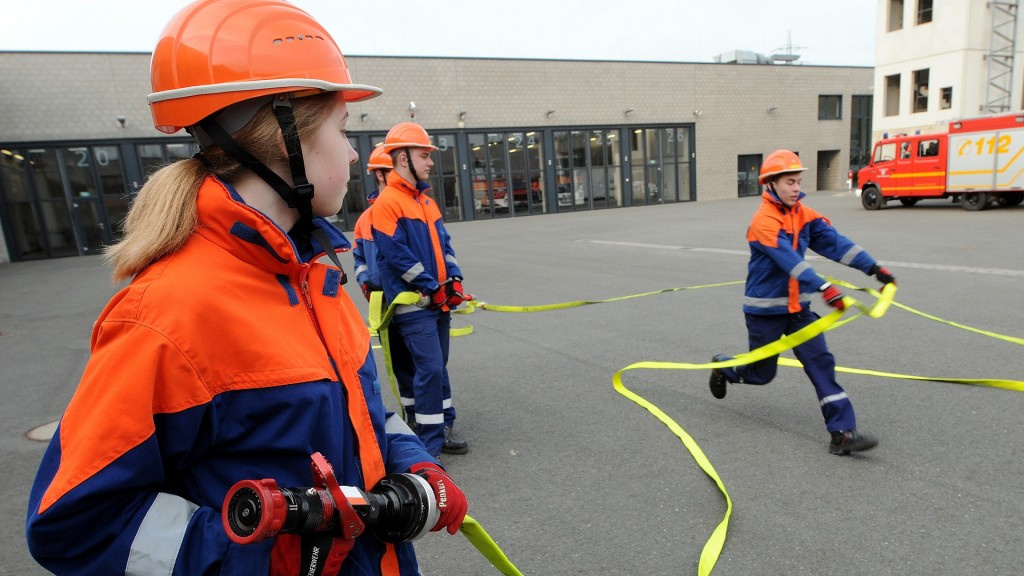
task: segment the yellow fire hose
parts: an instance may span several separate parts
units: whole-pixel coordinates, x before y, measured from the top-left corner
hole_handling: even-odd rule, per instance
[[[858,287],[840,280],[829,279],[835,284],[866,293],[877,298],[871,307],[849,296],[843,297],[847,310],[836,310],[800,330],[759,348],[736,356],[728,361],[704,363],[658,362],[643,361],[628,365],[615,373],[612,379],[614,389],[650,412],[680,439],[700,468],[715,482],[726,500],[726,510],[723,518],[713,531],[702,551],[698,567],[698,576],[707,576],[711,573],[723,549],[732,510],[732,502],[721,479],[702,450],[686,431],[656,406],[624,386],[621,375],[627,371],[641,369],[672,370],[706,370],[744,365],[771,357],[798,346],[822,333],[839,327],[861,316],[881,318],[892,305],[933,321],[1023,346],[1024,339],[970,327],[933,316],[893,301],[897,286],[888,283],[881,291]],[[476,310],[526,313],[559,310],[594,304],[615,302],[670,292],[742,284],[742,280],[730,282],[667,289],[601,300],[580,300],[544,305],[520,306],[497,305],[479,301],[466,301],[467,308],[456,313],[472,313]],[[421,297],[411,292],[400,294],[385,311],[382,296],[379,292],[371,295],[370,312],[370,329],[380,336],[393,393],[398,397],[397,387],[393,374],[387,340],[387,328],[397,305],[417,303]],[[522,576],[477,521],[467,516],[461,531],[469,540],[502,574]],[[918,376],[836,366],[836,372],[912,380],[934,381],[986,386],[1024,392],[1024,382],[1004,379],[971,379]],[[798,361],[780,357],[777,362],[782,366],[802,367]],[[463,334],[472,333],[472,327],[461,329]],[[851,316],[842,320],[847,311],[857,311]]]

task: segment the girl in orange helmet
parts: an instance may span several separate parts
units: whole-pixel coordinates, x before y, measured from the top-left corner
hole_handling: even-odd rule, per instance
[[[327,31],[312,17],[283,0],[199,0],[183,8],[166,27],[152,57],[152,110],[155,127],[170,134],[184,127],[201,143],[201,153],[154,173],[135,199],[125,222],[125,237],[106,253],[115,281],[131,280],[107,305],[94,327],[90,362],[42,461],[30,497],[26,533],[31,554],[55,574],[212,575],[419,575],[411,543],[387,544],[368,534],[349,538],[303,526],[249,545],[228,538],[221,513],[226,493],[239,480],[269,478],[284,486],[310,486],[310,455],[318,452],[332,464],[339,483],[367,491],[389,472],[418,472],[434,492],[440,514],[433,530],[457,531],[467,510],[465,496],[398,417],[385,411],[365,324],[341,285],[346,281],[335,253],[349,248],[346,238],[323,218],[339,211],[356,155],[345,134],[349,103],[376,96],[380,89],[353,83],[341,52]],[[348,503],[335,501],[341,512],[352,514]],[[318,262],[325,253],[336,265]]]

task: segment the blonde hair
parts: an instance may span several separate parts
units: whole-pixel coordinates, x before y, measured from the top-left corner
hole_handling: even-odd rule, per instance
[[[209,146],[201,152],[207,163],[195,158],[181,160],[162,168],[152,175],[135,197],[123,223],[123,238],[103,251],[105,262],[113,268],[112,276],[115,283],[131,279],[156,260],[181,248],[195,231],[198,225],[197,203],[199,187],[210,174],[230,185],[247,169],[217,146]],[[244,149],[272,169],[288,165],[278,123],[269,104],[260,109],[250,122],[232,136]],[[335,98],[334,93],[323,93],[293,100],[293,111],[300,140],[308,142],[331,113]]]

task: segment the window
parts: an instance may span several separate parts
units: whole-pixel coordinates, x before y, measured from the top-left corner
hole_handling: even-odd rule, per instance
[[[885,77],[885,116],[895,116],[899,114],[900,90],[900,74]]]
[[[869,95],[852,95],[851,100],[850,129],[850,168],[856,171],[870,162],[872,139],[872,115],[873,97]]]
[[[918,157],[924,158],[927,157],[933,157],[938,156],[939,142],[936,138],[931,140],[923,140],[919,142],[918,149]]]
[[[920,25],[932,22],[932,10],[933,0],[918,0],[916,24]]]
[[[842,95],[819,95],[819,101],[818,120],[837,120],[841,119],[842,100]]]
[[[929,77],[929,69],[913,71],[913,86],[914,86],[912,111],[915,113],[922,112],[926,112],[928,107]]]
[[[941,109],[950,109],[952,104],[952,87],[945,87],[941,89],[940,106]]]
[[[900,144],[900,159],[907,159],[911,157],[911,146],[910,142],[905,141]]]
[[[895,157],[896,144],[891,142],[889,143],[883,144],[876,147],[873,162],[876,163],[884,162],[893,160]]]
[[[888,21],[888,26],[887,31],[891,32],[901,30],[903,27],[903,19],[904,5],[903,0],[889,0]]]

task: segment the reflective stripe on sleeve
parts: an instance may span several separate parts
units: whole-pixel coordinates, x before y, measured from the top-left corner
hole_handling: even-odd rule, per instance
[[[801,261],[790,270],[788,274],[793,278],[799,279],[799,276],[805,271],[811,269],[811,266],[805,261]]]
[[[842,264],[849,266],[852,262],[856,256],[863,252],[863,250],[859,245],[855,245],[843,255],[839,261]]]
[[[125,571],[125,576],[143,576],[171,574],[188,525],[191,518],[198,508],[197,505],[180,497],[164,493],[158,493],[141,524],[132,543]]]
[[[385,422],[385,433],[390,434],[400,434],[413,435],[414,433],[408,426],[404,420],[397,414],[392,414]]]
[[[403,273],[401,277],[405,282],[410,283],[416,278],[423,273],[424,273],[425,269],[422,263],[418,262],[404,273]]]

